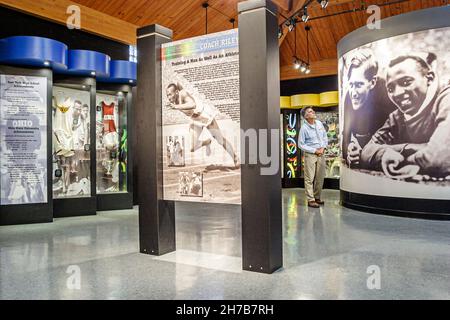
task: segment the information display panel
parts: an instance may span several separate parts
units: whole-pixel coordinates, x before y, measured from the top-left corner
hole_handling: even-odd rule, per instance
[[[10,75],[0,74],[0,81],[0,164],[1,190],[0,205],[13,205],[47,203],[48,199],[47,172],[47,77]]]
[[[240,113],[239,84],[239,52],[238,29],[169,43],[162,45],[162,117],[164,149],[163,168],[164,199],[201,202],[241,204],[240,163]]]

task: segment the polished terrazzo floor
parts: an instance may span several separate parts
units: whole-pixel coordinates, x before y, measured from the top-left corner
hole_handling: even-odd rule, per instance
[[[100,213],[94,217],[58,219],[52,224],[0,227],[0,299],[450,299],[450,222],[418,220],[368,214],[339,207],[339,192],[327,191],[325,195],[326,206],[320,210],[307,208],[302,190],[285,190],[283,194],[284,214],[284,268],[271,276],[241,271],[240,207],[236,206],[177,204],[177,252],[160,257],[138,254],[138,218],[136,210]],[[369,290],[367,284],[369,266],[379,266],[381,289]],[[69,266],[78,266],[81,273],[80,290],[68,289]]]

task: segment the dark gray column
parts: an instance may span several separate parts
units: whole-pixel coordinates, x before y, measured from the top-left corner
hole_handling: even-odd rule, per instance
[[[241,126],[242,130],[269,130],[267,145],[273,157],[280,157],[279,148],[270,148],[270,130],[275,129],[280,130],[279,109],[280,83],[279,70],[279,51],[277,33],[278,29],[276,11],[276,7],[271,1],[255,0],[238,3],[239,19],[240,82]],[[242,223],[243,265],[244,270],[266,273],[271,273],[282,267],[282,214],[280,165],[275,175],[261,175],[262,164],[250,165],[246,160],[241,169],[242,173]],[[248,145],[245,149],[245,140],[242,144],[242,152],[249,152]]]
[[[137,101],[135,113],[136,146],[135,155],[137,174],[136,173],[138,191],[140,252],[153,255],[162,255],[175,250],[175,206],[173,201],[163,201],[162,150],[162,125],[161,102],[161,44],[171,41],[173,31],[158,25],[151,25],[138,29],[137,33],[138,39],[137,43],[138,57],[138,80]]]

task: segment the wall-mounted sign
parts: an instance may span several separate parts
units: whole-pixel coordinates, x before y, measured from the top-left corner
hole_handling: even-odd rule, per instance
[[[169,43],[162,45],[162,119],[164,148],[163,179],[165,200],[174,200],[241,204],[240,173],[240,135],[239,60],[238,29]]]
[[[0,205],[14,205],[40,203],[47,203],[47,197],[47,78],[43,77],[8,75],[0,75],[0,166],[1,190]]]

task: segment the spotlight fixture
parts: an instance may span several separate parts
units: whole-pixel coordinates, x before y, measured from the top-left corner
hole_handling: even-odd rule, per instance
[[[294,36],[294,54],[293,58],[294,62],[294,67],[295,69],[299,69],[301,66],[301,61],[298,59],[297,54],[297,29],[295,29]]]
[[[203,3],[202,2],[202,6],[205,10],[205,34],[208,34],[208,11],[209,5],[207,1]]]
[[[46,66],[50,66],[50,62],[48,61],[44,61],[44,65]]]
[[[306,70],[304,72],[305,74],[309,74],[311,71],[311,69],[309,65],[307,65]]]
[[[279,27],[278,30],[278,39],[281,39],[283,35],[283,31],[282,27]]]
[[[294,57],[294,67],[295,69],[299,69],[303,64],[295,55]]]
[[[311,27],[307,25],[308,26],[305,26],[306,35],[307,49],[307,61],[304,73],[307,74],[308,74],[311,72],[310,59],[309,39],[309,32],[311,29]]]
[[[304,63],[302,63],[300,69],[301,72],[304,73],[305,73],[306,69],[306,64]]]
[[[295,17],[294,17],[290,19],[287,24],[289,32],[292,32],[294,29],[296,25],[296,21],[297,22]]]
[[[228,21],[232,24],[232,25],[234,29],[236,20],[235,18],[232,18]]]
[[[309,16],[307,11],[307,7],[305,6],[303,10],[302,20],[305,24],[309,19]]]
[[[97,75],[96,74],[95,70],[94,72],[93,70],[90,74],[93,76]]]
[[[322,8],[323,9],[324,9],[328,6],[329,2],[328,0],[317,0],[317,1],[320,5]]]

